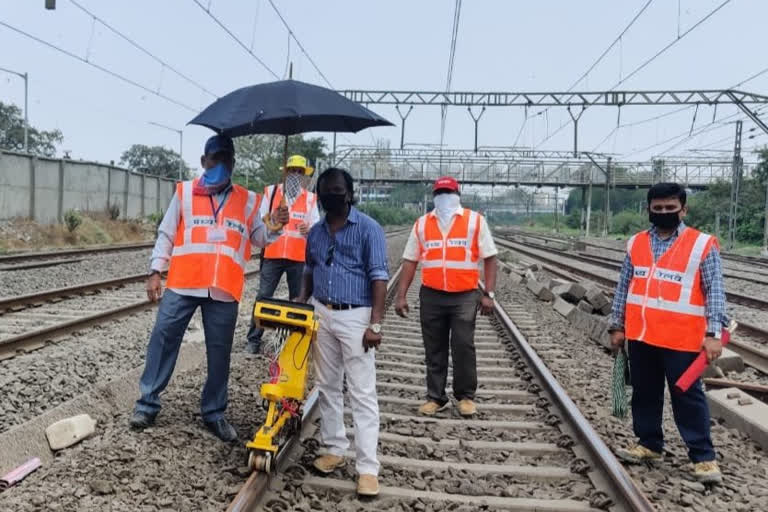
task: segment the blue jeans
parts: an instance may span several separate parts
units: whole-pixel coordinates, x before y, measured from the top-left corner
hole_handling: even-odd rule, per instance
[[[631,378],[633,388],[632,403],[633,428],[641,446],[662,454],[664,443],[662,425],[662,419],[664,399],[665,377],[669,388],[674,419],[682,438],[687,446],[689,458],[694,462],[715,460],[716,455],[713,446],[710,433],[710,417],[708,405],[700,378],[684,393],[674,391],[674,384],[696,357],[698,353],[673,350],[654,346],[638,341],[633,340],[628,342]]]
[[[194,297],[181,295],[166,289],[163,294],[159,307],[156,321],[149,342],[146,355],[144,371],[140,379],[140,397],[135,406],[135,411],[156,415],[161,407],[159,396],[165,389],[174,370],[183,336],[192,317],[198,306],[202,311],[208,369],[207,379],[202,391],[201,404],[202,417],[204,421],[215,421],[223,417],[227,406],[231,348],[238,314],[238,303],[216,301],[206,297]]]
[[[283,273],[285,273],[289,291],[289,298],[294,299],[298,297],[301,291],[304,263],[285,259],[268,259],[264,258],[260,273],[260,281],[258,294],[254,302],[254,306],[259,299],[272,297],[282,277]],[[260,347],[263,329],[256,328],[252,313],[254,308],[251,308],[251,318],[250,327],[247,336],[248,342]]]

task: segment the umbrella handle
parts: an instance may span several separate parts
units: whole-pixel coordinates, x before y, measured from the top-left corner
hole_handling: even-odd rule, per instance
[[[271,216],[271,210],[262,219],[267,228],[271,231],[278,231],[283,228],[285,224],[277,222],[273,222]],[[287,206],[284,195],[281,199],[279,206],[281,208]]]

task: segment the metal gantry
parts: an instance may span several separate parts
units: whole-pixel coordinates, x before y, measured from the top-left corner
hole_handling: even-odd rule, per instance
[[[476,155],[472,149],[445,149],[441,151],[435,148],[395,149],[346,146],[339,149],[336,164],[349,169],[356,181],[363,183],[430,183],[442,175],[452,175],[465,185],[560,187],[588,187],[592,185],[603,185],[608,181],[613,188],[645,188],[662,181],[676,181],[692,189],[704,189],[718,182],[731,182],[734,162],[730,159],[670,157],[645,161],[624,161],[614,158],[608,168],[608,154],[580,153],[578,158],[573,158],[570,151],[541,151],[524,148],[496,148],[478,151]],[[750,174],[757,162],[744,163],[744,174]],[[610,168],[610,179],[605,171]]]
[[[703,89],[699,90],[653,90],[537,92],[418,91],[390,90],[342,90],[337,92],[352,100],[367,105],[423,106],[464,107],[470,109],[477,140],[479,117],[473,113],[472,108],[503,107],[565,107],[574,122],[574,156],[578,156],[578,128],[579,120],[587,108],[598,107],[706,105],[735,105],[768,134],[768,127],[748,105],[768,105],[768,96],[735,89]],[[401,150],[404,146],[405,117],[401,116]],[[574,114],[576,108],[581,109]]]
[[[470,107],[527,106],[553,106],[572,107],[648,105],[747,104],[768,104],[768,96],[744,91],[728,89],[724,90],[675,90],[629,91],[549,92],[469,92],[366,90],[342,90],[338,92],[353,101],[366,104],[460,106]]]

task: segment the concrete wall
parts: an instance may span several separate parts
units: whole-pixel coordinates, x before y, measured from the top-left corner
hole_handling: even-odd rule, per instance
[[[18,217],[31,218],[42,223],[54,223],[60,221],[64,212],[70,209],[94,212],[104,212],[109,204],[118,204],[121,218],[135,218],[166,210],[175,189],[175,180],[133,173],[126,169],[97,163],[34,157],[19,153],[0,151],[0,220]]]

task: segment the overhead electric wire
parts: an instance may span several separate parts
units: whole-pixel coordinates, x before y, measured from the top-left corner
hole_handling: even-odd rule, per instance
[[[448,69],[446,79],[446,92],[450,92],[455,61],[455,56],[460,20],[461,4],[461,0],[455,0],[454,16],[451,34],[451,42],[449,52]],[[441,111],[441,124],[440,145],[442,149],[444,142],[444,138],[447,114],[447,107],[443,104]]]
[[[198,0],[191,0],[196,4],[237,43],[250,55],[267,71],[276,79],[280,78],[276,73],[243,42],[218,18],[210,12],[210,9],[206,7]]]
[[[192,112],[197,112],[198,110],[158,91],[152,89],[138,82],[98,64],[91,61],[31,34],[0,20],[0,25],[9,29],[63,54],[80,61],[129,84],[134,86]]]
[[[325,82],[329,88],[334,89],[335,88],[327,77],[322,71],[297,37],[285,18],[272,0],[268,0],[272,8],[275,12],[288,32],[289,40],[289,50],[291,37],[296,43],[299,49],[308,60],[318,74]],[[378,143],[377,142],[372,133],[368,131],[368,133],[374,145]],[[351,144],[351,140],[343,134],[339,135]]]
[[[608,90],[613,90],[646,67],[682,39],[692,32],[729,3],[733,0],[724,0],[724,1],[671,42],[658,51],[651,57],[645,61],[627,75],[621,79],[612,87]],[[539,143],[535,146],[537,147],[552,138],[557,132],[555,132]],[[569,119],[558,131],[558,132],[573,121]]]
[[[731,2],[733,0],[724,0],[721,4],[672,41],[643,63],[630,73],[624,77],[612,87],[608,90],[613,90],[643,69],[673,46],[719,11],[721,9]]]
[[[320,69],[299,40],[273,1],[274,0],[269,0],[269,2],[275,12],[278,16],[285,27],[289,34],[294,40],[301,51],[309,61],[310,63],[330,88],[334,88],[330,81]]]
[[[648,150],[674,141],[682,138],[675,145],[661,153],[662,154],[667,152],[675,147],[677,147],[684,142],[699,135],[699,134],[724,128],[733,123],[729,120],[744,114],[740,111],[729,115],[715,122],[711,122],[695,131],[695,133],[691,135],[689,130],[685,130],[684,132],[641,149],[634,151],[625,156],[629,156],[642,153]]]
[[[569,92],[575,88],[602,60],[617,43],[628,31],[646,10],[654,0],[648,0],[635,15],[620,33],[592,64],[565,92]],[[569,123],[567,123],[559,128],[553,133],[549,135],[535,146],[535,148],[549,140],[563,129]],[[547,111],[552,107],[548,107],[534,114],[535,117]]]
[[[597,66],[608,53],[623,37],[654,0],[648,0],[643,6],[635,15],[629,23],[623,30],[586,71],[568,88],[566,92],[570,92],[579,83]]]
[[[219,95],[211,91],[196,81],[181,72],[139,44],[128,36],[118,30],[103,19],[99,17],[75,0],[69,0],[73,5],[91,17],[96,21],[133,46],[160,64],[191,84],[210,95],[214,97],[219,97]]]

